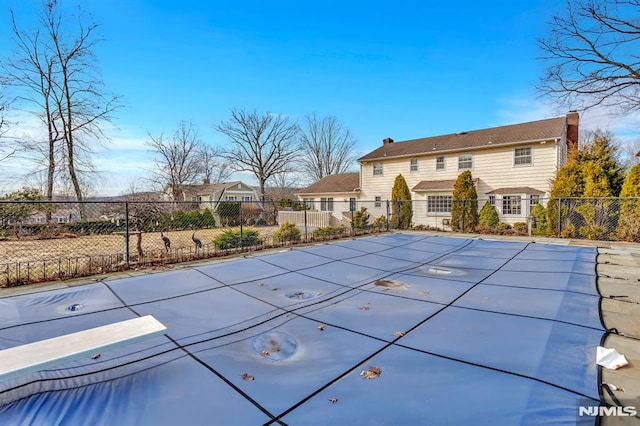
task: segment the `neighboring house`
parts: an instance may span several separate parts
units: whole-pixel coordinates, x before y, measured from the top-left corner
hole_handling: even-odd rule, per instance
[[[350,217],[352,212],[356,210],[360,192],[360,173],[347,173],[327,176],[311,185],[302,189],[296,194],[299,200],[303,201],[307,205],[309,212],[328,212],[334,217],[331,220],[331,225],[336,225],[342,223]]]
[[[51,223],[58,223],[58,224],[74,222],[79,220],[80,216],[75,208],[66,208],[62,207],[57,209],[51,213]],[[46,223],[46,214],[43,212],[35,212],[26,219],[23,223],[29,224]]]
[[[539,202],[544,203],[551,190],[551,183],[559,167],[566,162],[568,150],[577,149],[579,117],[578,113],[571,111],[566,116],[530,122],[399,142],[389,138],[382,140],[384,145],[358,159],[361,167],[358,189],[349,196],[356,198],[355,204],[365,206],[373,218],[386,213],[386,200],[390,199],[394,180],[400,173],[404,176],[412,193],[413,207],[413,223],[441,227],[449,223],[453,186],[459,174],[466,170],[470,170],[474,179],[479,200],[478,210],[487,200],[496,207],[502,221],[509,223],[525,222],[532,208]],[[332,197],[333,192],[345,197],[344,187],[332,188],[329,180],[317,187],[324,179],[303,190],[298,195],[300,199],[309,198],[319,199]],[[351,177],[355,182],[358,177]]]
[[[255,203],[259,201],[259,197],[254,188],[242,182],[238,181],[218,183],[211,184],[205,179],[202,184],[196,185],[184,185],[182,188],[183,201],[189,201],[197,203],[202,208],[209,208],[214,210],[219,202],[226,201],[236,201],[251,202]]]

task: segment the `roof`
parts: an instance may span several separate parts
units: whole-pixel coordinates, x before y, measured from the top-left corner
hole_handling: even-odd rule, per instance
[[[418,139],[398,142],[388,143],[362,157],[357,161],[363,161],[386,158],[409,156],[419,154],[429,154],[450,151],[471,149],[480,147],[484,148],[521,142],[549,140],[562,137],[566,124],[566,116],[511,125]]]
[[[415,186],[412,189],[413,192],[444,191],[453,190],[456,180],[436,180],[432,181],[421,181]],[[477,185],[480,179],[476,178],[477,179],[473,179],[475,185]]]
[[[318,181],[307,187],[300,190],[298,194],[313,194],[336,193],[345,193],[356,192],[360,190],[359,186],[360,184],[359,173],[346,173],[344,174],[337,174],[326,176]]]
[[[486,193],[491,195],[495,194],[499,195],[518,194],[536,194],[540,195],[545,193],[544,192],[530,187],[512,187],[508,188],[499,188]]]
[[[209,195],[220,191],[229,189],[239,184],[246,185],[240,181],[234,181],[232,182],[227,182],[207,184],[187,185],[183,185],[183,192],[190,194],[204,194]]]

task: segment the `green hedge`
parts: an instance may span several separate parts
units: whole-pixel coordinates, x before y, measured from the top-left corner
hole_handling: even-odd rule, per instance
[[[342,226],[338,227],[325,227],[314,230],[312,234],[313,238],[321,238],[337,236],[345,234],[346,228]]]
[[[216,249],[220,250],[233,249],[233,248],[246,247],[261,245],[264,241],[259,238],[259,232],[251,229],[245,229],[241,234],[239,230],[226,230],[221,234],[217,236],[213,241]]]
[[[294,223],[288,222],[284,222],[274,234],[274,242],[285,242],[300,241],[301,237],[301,232]]]

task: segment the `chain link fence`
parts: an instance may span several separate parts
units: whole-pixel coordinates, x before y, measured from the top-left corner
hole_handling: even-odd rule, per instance
[[[556,237],[640,242],[640,198],[568,198],[530,201],[526,199],[453,200],[439,196],[432,199],[392,202],[384,200],[364,201],[353,198],[342,200],[322,198],[315,201],[251,202],[226,201],[216,202],[127,201],[107,202],[84,202],[0,201],[0,286],[10,286],[170,264],[271,247],[331,239],[393,229],[406,229],[472,232],[508,235],[542,235]],[[493,204],[498,215],[497,222],[491,226],[478,224],[482,208],[486,202]]]
[[[264,248],[330,239],[388,230],[386,215],[375,224],[349,208],[354,206],[348,202],[333,202],[321,211],[297,202],[253,202],[225,201],[213,203],[150,201],[88,202],[0,201],[0,286],[8,286],[85,276],[208,258]]]

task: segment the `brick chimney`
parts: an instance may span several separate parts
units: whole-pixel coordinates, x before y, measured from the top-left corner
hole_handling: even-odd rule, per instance
[[[204,178],[203,180],[203,184],[206,185],[210,184],[210,182],[209,178]]]
[[[566,118],[567,128],[566,132],[567,154],[578,149],[579,120],[579,115],[577,111],[573,110],[568,112]]]
[[[391,138],[387,138],[383,139],[383,146],[394,142],[395,141]]]

